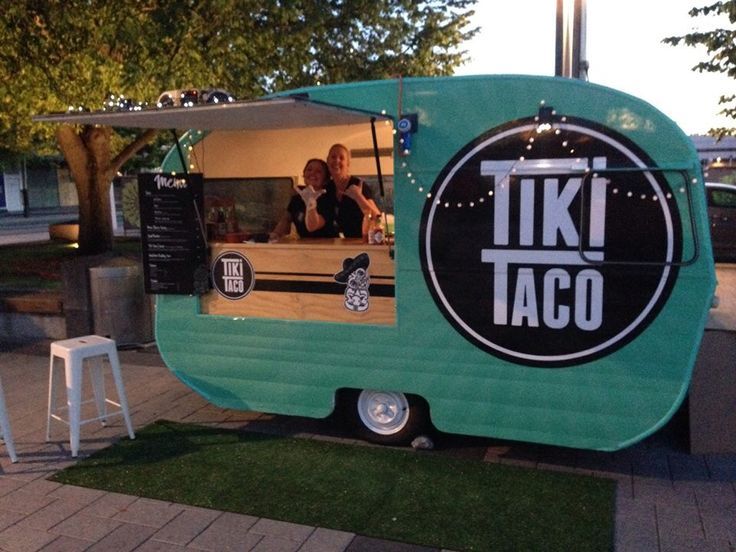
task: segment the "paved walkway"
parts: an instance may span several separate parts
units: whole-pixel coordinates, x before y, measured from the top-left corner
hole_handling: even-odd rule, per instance
[[[57,426],[49,443],[44,443],[48,360],[48,341],[22,347],[0,347],[0,370],[20,462],[12,465],[0,446],[0,550],[9,552],[42,551],[181,551],[208,550],[396,552],[422,551],[431,549],[364,537],[350,533],[228,513],[54,483],[45,478],[72,463],[63,426]],[[689,455],[680,435],[682,423],[677,420],[641,444],[613,454],[445,435],[438,436],[438,454],[456,455],[488,461],[526,466],[535,469],[561,470],[617,479],[615,550],[620,551],[736,551],[736,455]],[[348,440],[326,422],[225,410],[210,405],[179,382],[162,365],[157,353],[130,351],[120,353],[134,426],[141,427],[159,418],[303,436],[327,435]],[[113,418],[109,427],[85,426],[82,431],[81,454],[88,454],[108,445],[126,434],[120,418]]]

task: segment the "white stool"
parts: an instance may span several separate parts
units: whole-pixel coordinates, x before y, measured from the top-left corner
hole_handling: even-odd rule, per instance
[[[50,440],[50,428],[52,418],[69,425],[71,453],[74,458],[78,454],[80,435],[80,426],[90,422],[100,420],[104,426],[108,417],[123,414],[129,437],[135,439],[129,414],[115,341],[95,335],[89,335],[51,343],[50,351],[48,411],[46,440]],[[54,362],[57,357],[65,361],[65,376],[67,392],[67,406],[56,408],[54,394]],[[108,358],[117,392],[119,403],[106,398],[104,379],[102,368],[102,361],[105,354]],[[89,359],[91,379],[94,398],[83,402],[82,397],[82,373],[85,359]],[[98,417],[80,419],[82,405],[93,401],[96,403]],[[68,410],[68,421],[56,413],[64,409]],[[107,412],[107,403],[119,408],[111,412]]]
[[[2,387],[2,382],[0,379],[0,437],[4,440],[7,451],[12,463],[17,462],[17,457],[15,451],[9,420],[5,404],[3,388]]]

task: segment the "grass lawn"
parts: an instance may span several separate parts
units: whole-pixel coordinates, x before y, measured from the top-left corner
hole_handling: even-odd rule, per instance
[[[62,285],[61,276],[61,266],[63,261],[71,259],[77,256],[78,252],[70,243],[62,241],[50,241],[48,242],[8,245],[0,246],[0,291],[7,290],[61,290]],[[121,255],[140,260],[140,240],[136,239],[115,239],[114,251]]]
[[[140,431],[134,441],[126,439],[51,477],[55,481],[162,500],[347,531],[363,535],[456,550],[492,550],[601,551],[613,548],[614,498],[615,483],[611,480],[450,458],[434,453],[289,438],[159,421]]]

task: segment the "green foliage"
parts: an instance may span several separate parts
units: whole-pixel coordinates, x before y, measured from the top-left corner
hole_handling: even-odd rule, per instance
[[[693,71],[723,73],[736,80],[736,0],[718,1],[703,7],[696,7],[690,10],[689,15],[695,17],[713,15],[727,17],[730,23],[730,28],[717,28],[710,31],[689,33],[683,36],[676,36],[665,38],[663,42],[673,45],[704,46],[709,58],[693,67]],[[736,120],[736,94],[721,95],[719,104],[724,106],[720,113]],[[711,133],[719,136],[736,135],[736,127],[711,129]]]
[[[352,445],[307,439],[295,439],[160,421],[137,432],[135,441],[124,439],[52,477],[59,482],[173,502],[334,529],[444,549],[510,551],[526,550],[565,551],[599,551],[612,549],[615,482],[607,479],[456,459],[432,453]]]
[[[54,126],[31,122],[34,114],[65,111],[70,107],[97,110],[111,93],[152,104],[163,90],[191,87],[222,87],[241,100],[284,89],[315,84],[381,78],[397,75],[444,75],[463,62],[465,53],[457,48],[477,31],[467,27],[474,0],[276,0],[118,0],[18,0],[3,6],[0,16],[0,153],[49,153],[55,151]],[[125,142],[119,139],[117,149]]]

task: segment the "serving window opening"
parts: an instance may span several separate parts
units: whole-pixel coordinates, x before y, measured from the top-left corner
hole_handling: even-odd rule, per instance
[[[394,251],[393,136],[390,120],[375,122],[376,149],[369,120],[361,124],[313,126],[305,128],[230,130],[211,131],[189,151],[190,165],[204,177],[204,207],[213,289],[200,297],[200,314],[245,318],[259,318],[387,325],[396,324]],[[368,235],[348,235],[338,232],[328,237],[302,237],[292,216],[285,231],[275,232],[290,214],[289,206],[303,201],[305,165],[311,159],[325,160],[333,144],[343,144],[349,151],[349,171],[378,209],[380,216],[366,215],[365,229],[371,224],[381,230],[373,233],[369,244]]]

